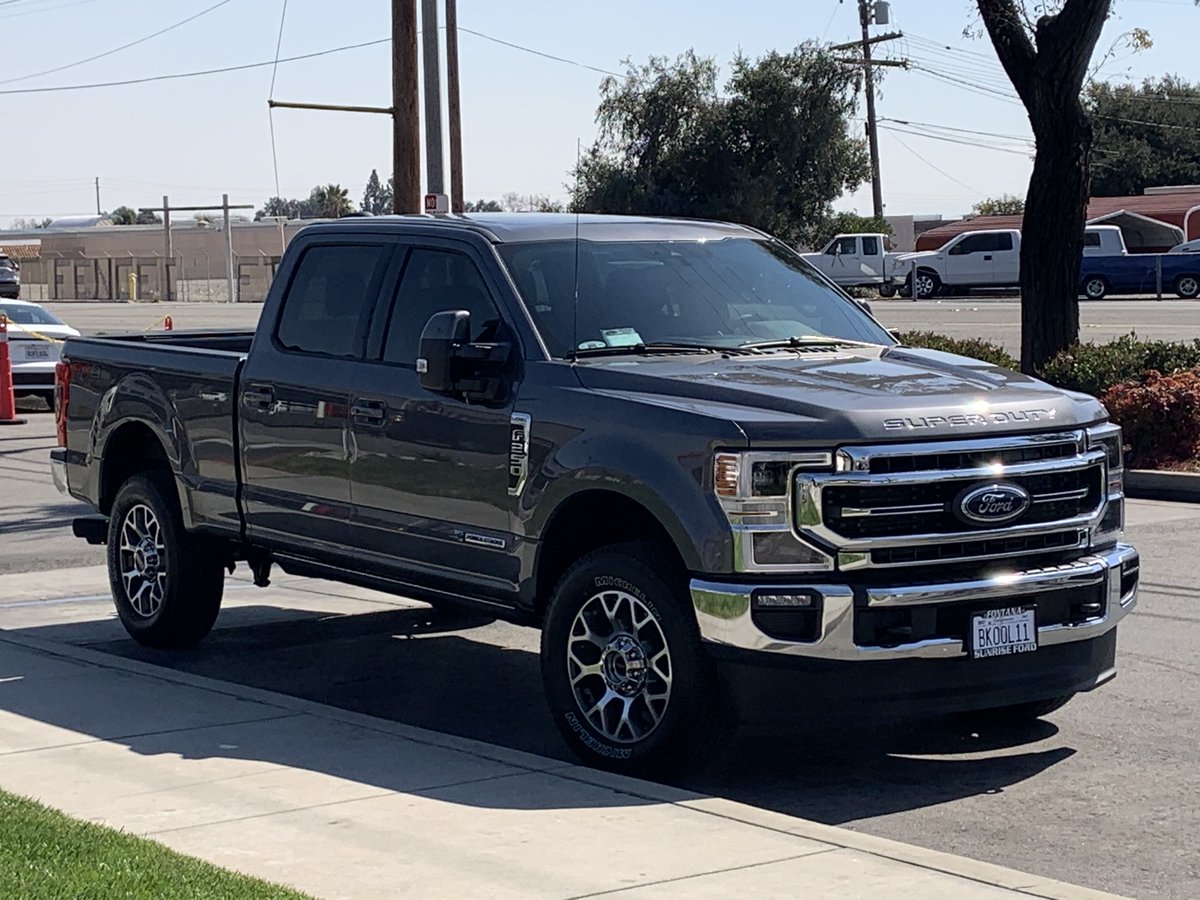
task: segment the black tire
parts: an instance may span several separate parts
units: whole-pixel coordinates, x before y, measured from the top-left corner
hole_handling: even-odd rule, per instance
[[[881,284],[878,290],[881,297],[886,298],[891,298],[897,294],[897,287],[891,283]]]
[[[703,755],[705,746],[727,727],[710,662],[701,645],[698,625],[687,594],[686,574],[668,549],[645,543],[626,543],[590,552],[571,567],[554,588],[545,619],[541,643],[541,666],[546,695],[554,721],[573,752],[588,765],[630,774],[655,774],[682,760],[685,753]],[[667,656],[656,663],[664,647]],[[592,674],[579,674],[594,667]]]
[[[915,288],[916,296],[920,299],[927,299],[937,295],[942,288],[942,283],[940,278],[937,273],[927,269],[919,269],[916,274],[916,281]]]
[[[1053,713],[1064,706],[1073,698],[1075,694],[1068,694],[1062,696],[973,712],[969,714],[972,719],[983,723],[1005,725],[1018,725],[1031,722]]]
[[[1194,299],[1200,296],[1200,275],[1190,274],[1185,274],[1178,277],[1175,284],[1175,292],[1182,299]]]
[[[1085,298],[1089,300],[1103,300],[1108,293],[1109,287],[1107,280],[1100,276],[1089,276],[1083,280],[1082,293]]]
[[[130,636],[143,645],[159,648],[185,647],[197,643],[209,633],[217,617],[223,595],[224,571],[218,547],[210,540],[189,533],[184,528],[171,474],[158,472],[130,477],[119,489],[110,516],[107,544],[107,556],[110,584],[119,617]]]

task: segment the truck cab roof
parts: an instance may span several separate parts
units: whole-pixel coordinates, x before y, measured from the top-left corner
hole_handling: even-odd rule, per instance
[[[763,234],[749,227],[728,223],[678,218],[562,213],[518,212],[454,215],[419,215],[355,216],[315,223],[304,230],[362,229],[430,232],[438,228],[448,231],[472,231],[495,243],[572,240],[576,237],[592,241],[713,240],[731,237],[764,238]]]

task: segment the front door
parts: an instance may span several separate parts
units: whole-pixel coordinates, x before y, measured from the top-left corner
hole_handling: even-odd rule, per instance
[[[351,391],[364,352],[366,333],[393,246],[386,243],[312,243],[302,251],[294,269],[280,275],[289,279],[276,323],[261,326],[240,381],[240,425],[243,465],[243,500],[249,537],[256,542],[307,553],[318,547],[333,551],[350,543],[349,427],[348,414]]]
[[[993,234],[973,234],[965,237],[947,251],[944,284],[958,286],[982,285],[991,283],[992,273]]]
[[[408,246],[403,268],[389,299],[382,298],[377,352],[360,369],[351,400],[351,485],[357,545],[392,577],[433,586],[470,582],[478,594],[505,597],[515,590],[518,576],[509,492],[509,458],[513,379],[497,400],[488,402],[432,393],[421,387],[415,365],[421,333],[430,316],[439,311],[464,309],[471,313],[471,341],[514,340],[495,303],[496,292],[472,247],[452,241],[428,239]]]

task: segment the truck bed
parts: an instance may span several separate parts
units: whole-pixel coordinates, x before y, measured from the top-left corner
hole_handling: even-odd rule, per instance
[[[62,354],[72,370],[67,413],[67,479],[72,488],[105,512],[115,491],[114,474],[120,473],[122,454],[155,436],[167,449],[170,465],[179,473],[180,498],[186,523],[197,530],[228,536],[241,535],[242,519],[238,503],[237,397],[239,376],[253,338],[253,331],[195,331],[146,333],[68,339]],[[101,465],[87,464],[99,457]]]

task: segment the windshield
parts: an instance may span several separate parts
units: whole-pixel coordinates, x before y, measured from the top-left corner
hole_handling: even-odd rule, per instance
[[[65,323],[47,310],[39,306],[19,304],[0,304],[0,314],[6,317],[9,321],[19,325],[64,325]]]
[[[679,343],[732,348],[765,341],[824,337],[891,345],[892,339],[851,300],[828,285],[800,257],[778,242],[765,239],[727,238],[716,240],[617,242],[576,240],[501,244],[498,248],[551,354],[559,359],[580,351],[658,343]],[[578,256],[578,311],[574,307],[576,252]]]

